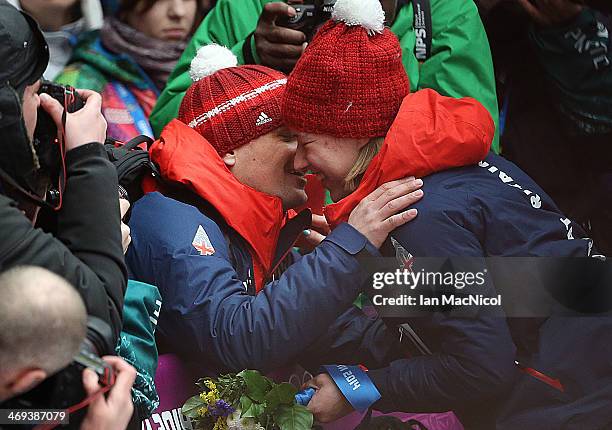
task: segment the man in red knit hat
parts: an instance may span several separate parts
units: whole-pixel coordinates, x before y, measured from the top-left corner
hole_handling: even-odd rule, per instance
[[[296,138],[282,124],[280,102],[286,83],[286,75],[262,66],[236,66],[236,60],[228,49],[215,45],[209,45],[200,49],[191,66],[192,85],[184,98],[177,120],[172,121],[151,148],[151,159],[159,165],[163,180],[158,191],[147,194],[134,205],[130,222],[132,243],[126,257],[132,277],[158,286],[163,299],[157,334],[160,352],[174,352],[193,362],[200,373],[238,371],[249,367],[267,371],[296,361],[306,346],[316,341],[356,298],[367,275],[359,262],[361,256],[376,255],[378,247],[392,228],[413,219],[416,213],[410,210],[396,214],[388,205],[406,208],[421,196],[412,193],[420,186],[413,178],[393,181],[371,194],[370,199],[354,210],[348,222],[340,225],[308,256],[296,260],[291,247],[310,223],[310,212],[301,213],[289,220],[287,210],[306,202],[304,171],[294,169],[293,160],[297,146]]]

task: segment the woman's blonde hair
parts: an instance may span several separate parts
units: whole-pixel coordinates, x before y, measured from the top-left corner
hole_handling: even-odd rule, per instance
[[[370,139],[367,144],[360,149],[357,159],[355,163],[345,178],[345,188],[352,193],[358,186],[362,176],[366,171],[368,166],[374,157],[379,151],[384,141],[384,137],[376,137]]]

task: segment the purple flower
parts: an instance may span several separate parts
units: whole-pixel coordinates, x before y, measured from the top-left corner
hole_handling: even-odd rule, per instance
[[[209,412],[215,419],[221,417],[226,417],[232,414],[236,410],[229,404],[225,400],[218,399],[214,405],[208,407]]]

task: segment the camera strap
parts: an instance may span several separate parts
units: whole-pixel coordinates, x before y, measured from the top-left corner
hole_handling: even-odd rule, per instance
[[[79,403],[69,407],[66,411],[68,415],[72,414],[88,406],[95,400],[100,396],[108,392],[114,386],[114,380],[111,384],[103,386],[99,390],[88,396],[83,400]],[[61,424],[42,424],[35,427],[34,426],[34,430],[51,430],[59,426]]]
[[[430,0],[412,0],[414,16],[414,22],[413,26],[416,38],[415,43],[415,57],[420,62],[424,62],[431,56],[432,34],[432,21]],[[403,3],[401,0],[399,3]]]

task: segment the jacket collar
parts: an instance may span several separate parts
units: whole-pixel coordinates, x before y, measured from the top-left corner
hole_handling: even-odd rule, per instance
[[[378,154],[374,157],[367,169],[357,189],[351,194],[338,202],[325,207],[325,215],[331,228],[347,220],[351,212],[363,198],[384,183],[410,176],[421,178],[433,173],[457,167],[473,164],[485,158],[489,150],[495,131],[495,127],[490,115],[484,107],[474,99],[468,98],[456,99],[442,96],[430,89],[425,89],[406,96]]]
[[[251,248],[251,253],[255,261],[254,268],[256,272],[259,264],[263,273],[256,274],[257,290],[261,289],[263,281],[272,269],[280,230],[285,220],[281,199],[258,191],[239,182],[230,171],[212,146],[198,133],[178,120],[173,120],[162,131],[160,139],[153,144],[150,150],[151,158],[159,167],[163,177],[167,181],[185,186],[212,205],[224,219],[226,223],[245,239]]]

